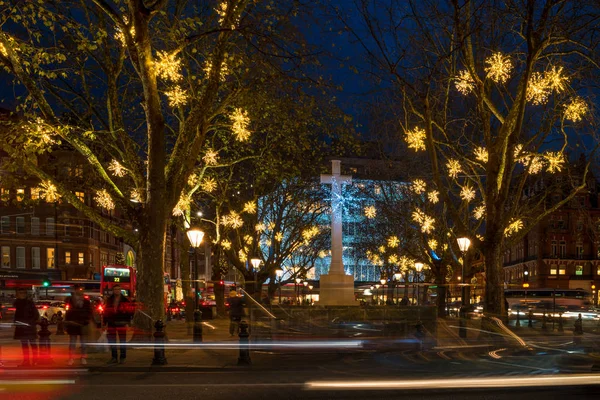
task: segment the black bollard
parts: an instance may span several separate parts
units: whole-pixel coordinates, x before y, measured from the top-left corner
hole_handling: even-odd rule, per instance
[[[57,315],[56,324],[57,328],[56,331],[56,335],[65,335],[64,328],[64,319],[62,315],[62,311],[58,311]]]
[[[583,335],[583,330],[582,315],[578,313],[578,317],[574,325],[574,335]]]
[[[542,330],[546,331],[547,329],[547,320],[546,313],[544,310],[543,315],[542,326]]]
[[[196,343],[200,343],[203,341],[202,322],[201,318],[203,313],[199,310],[195,310],[194,313],[193,337],[193,342]]]
[[[462,306],[461,306],[459,310],[459,337],[462,338],[467,338],[466,319],[466,307]]]
[[[558,332],[564,332],[563,321],[562,316],[562,312],[560,312],[559,315],[558,328]]]
[[[516,325],[516,327],[520,327],[521,326],[520,321],[520,312],[517,308],[516,321],[515,327]]]
[[[156,329],[154,335],[154,357],[151,365],[167,365],[167,360],[165,354],[165,346],[164,348],[165,340],[164,323],[160,319],[154,325]]]
[[[38,351],[38,364],[51,364],[53,361],[51,357],[51,352],[50,337],[51,333],[48,328],[49,324],[48,320],[45,317],[41,319],[40,326],[40,330],[38,333],[39,338],[38,342],[39,346]]]
[[[170,306],[167,309],[167,322],[171,321],[172,319],[172,310]]]
[[[416,330],[415,336],[418,340],[417,345],[417,350],[423,350],[423,342],[426,335],[424,329],[423,323],[419,320],[415,326]]]
[[[249,326],[246,321],[241,321],[239,325],[238,331],[239,341],[239,352],[238,365],[251,365],[251,362],[249,348],[249,334],[248,330]]]
[[[531,310],[529,310],[528,317],[528,326],[529,328],[533,328],[532,319],[533,321],[533,311]]]

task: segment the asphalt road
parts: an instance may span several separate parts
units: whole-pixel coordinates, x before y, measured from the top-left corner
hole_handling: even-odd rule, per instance
[[[122,369],[95,371],[85,369],[11,370],[0,374],[0,398],[26,400],[59,399],[70,400],[141,399],[145,400],[160,399],[369,399],[533,399],[597,399],[600,392],[600,373],[587,370],[566,374],[555,367],[561,362],[558,355],[507,356],[499,359],[487,358],[455,358],[431,361],[415,358],[414,354],[371,352],[362,354],[332,354],[329,360],[282,369],[277,366],[222,369],[199,369],[174,367],[157,372]]]

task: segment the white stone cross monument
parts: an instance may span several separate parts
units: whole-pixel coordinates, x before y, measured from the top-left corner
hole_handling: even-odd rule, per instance
[[[321,175],[321,184],[332,184],[331,195],[331,262],[329,273],[320,275],[320,284],[319,305],[357,305],[354,295],[354,279],[352,275],[346,275],[344,270],[342,258],[343,247],[342,246],[342,213],[341,190],[343,184],[351,183],[351,176],[340,175],[340,167],[341,161],[337,160],[332,160],[332,175]]]

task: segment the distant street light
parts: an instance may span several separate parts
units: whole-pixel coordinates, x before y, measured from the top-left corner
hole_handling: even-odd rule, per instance
[[[461,303],[459,323],[459,335],[462,339],[467,337],[466,325],[466,321],[464,320],[466,316],[466,305],[470,300],[467,296],[464,276],[465,272],[466,254],[471,244],[470,239],[465,237],[461,237],[456,239],[460,250],[462,254],[462,264],[461,275],[459,278],[462,284],[461,297]]]
[[[202,338],[201,313],[199,309],[199,299],[198,276],[198,266],[197,249],[200,245],[204,236],[204,232],[197,228],[190,228],[186,233],[190,243],[194,250],[194,303],[195,309],[194,314],[193,337],[193,342],[201,342]]]
[[[260,301],[260,291],[258,287],[258,282],[257,275],[262,261],[260,259],[256,258],[252,258],[250,261],[253,267],[254,274],[255,288],[255,296],[257,293]]]
[[[414,266],[417,273],[417,306],[418,306],[420,301],[419,300],[420,295],[419,291],[420,276],[420,272],[423,270],[424,264],[420,262],[415,262]]]

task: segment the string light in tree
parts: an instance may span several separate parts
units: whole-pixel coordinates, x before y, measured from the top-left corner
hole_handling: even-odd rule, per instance
[[[553,90],[560,93],[565,89],[569,79],[562,74],[563,68],[554,66],[549,70],[545,71],[544,73],[536,72],[533,73],[528,84],[526,95],[527,101],[531,101],[534,105],[542,105],[548,102],[549,97]]]
[[[312,238],[314,238],[319,232],[319,228],[316,226],[310,226],[312,227],[306,229],[302,231],[302,236],[305,242],[305,244],[308,244]]]
[[[158,77],[167,81],[176,82],[180,81],[183,77],[180,72],[181,68],[181,60],[178,59],[176,53],[170,54],[165,51],[158,51],[157,54],[156,61],[153,63],[156,69],[156,73]]]
[[[513,68],[512,62],[509,57],[499,52],[496,52],[490,57],[485,60],[486,65],[485,72],[487,73],[487,77],[497,83],[505,83],[508,79]]]
[[[248,129],[250,122],[247,112],[240,108],[235,108],[230,118],[232,122],[232,130],[237,140],[241,142],[246,142],[249,138],[251,133]]]
[[[462,170],[459,161],[455,159],[449,159],[447,163],[446,164],[448,171],[449,176],[455,179]]]
[[[377,213],[376,207],[371,205],[364,208],[364,214],[368,219],[372,219],[376,217]]]
[[[428,240],[428,245],[430,249],[434,250],[438,247],[438,243],[436,239],[432,239]]]
[[[476,147],[474,151],[475,158],[479,161],[485,164],[488,162],[488,150],[483,147]]]
[[[475,87],[475,82],[470,74],[467,69],[460,71],[458,75],[455,79],[455,87],[461,94],[466,95],[473,91]]]
[[[473,214],[475,218],[475,219],[480,220],[484,217],[486,210],[485,205],[479,205],[473,210]]]
[[[256,202],[252,201],[249,201],[244,204],[243,211],[244,212],[248,214],[255,214],[257,211],[257,206]]]
[[[173,217],[174,216],[181,216],[187,211],[189,211],[190,207],[191,199],[190,197],[184,194],[182,194],[172,212]]]
[[[399,246],[400,242],[397,236],[390,236],[387,241],[388,247],[392,248],[396,248]]]
[[[434,191],[429,192],[427,196],[428,196],[428,200],[433,204],[437,204],[439,201],[439,192],[436,190],[432,190]]]
[[[411,187],[412,191],[416,194],[419,195],[425,192],[426,190],[426,184],[423,180],[419,179],[417,179],[412,183]]]
[[[217,188],[217,184],[215,179],[211,177],[207,178],[205,178],[202,182],[200,186],[202,190],[208,193],[212,192]]]
[[[231,242],[228,240],[225,240],[221,241],[221,247],[226,250],[230,250],[232,246]]]
[[[389,264],[394,265],[398,265],[399,261],[398,256],[395,254],[393,254],[389,256],[388,260]]]
[[[255,225],[255,231],[258,232],[262,232],[266,230],[266,225],[263,223],[261,222]]]
[[[130,197],[131,201],[138,203],[142,202],[142,197],[140,191],[136,188],[137,189],[132,189],[130,193]]]
[[[126,172],[127,172],[126,168],[121,165],[118,161],[113,159],[110,163],[108,167],[108,168],[112,173],[114,176],[121,177],[125,176]]]
[[[566,107],[565,112],[565,118],[575,123],[580,122],[587,113],[588,113],[589,109],[587,103],[580,97],[574,97],[571,101]]]
[[[469,185],[465,185],[461,190],[460,196],[463,200],[468,202],[472,201],[475,197],[476,194],[474,189],[472,189]]]
[[[189,98],[186,92],[178,85],[165,92],[168,99],[169,105],[172,109],[187,104],[188,98]]]
[[[221,224],[225,226],[228,226],[234,229],[240,228],[243,224],[243,220],[242,219],[238,213],[234,211],[232,211],[227,215],[222,217],[221,220]]]
[[[218,163],[218,159],[219,157],[217,152],[210,148],[206,150],[205,154],[202,159],[208,165],[215,165]]]
[[[547,172],[552,173],[559,172],[562,170],[564,163],[564,155],[560,152],[548,152],[544,154],[544,156],[547,162],[546,168]]]
[[[515,219],[513,218],[505,229],[503,234],[507,237],[512,235],[516,233],[523,228],[523,223],[521,219]]]
[[[40,197],[47,202],[55,202],[59,200],[61,196],[58,193],[57,189],[55,185],[49,181],[42,181],[39,188],[40,193]]]
[[[225,81],[229,73],[229,70],[226,62],[224,60],[221,64],[221,68],[219,77],[220,81]],[[204,65],[204,66],[203,70],[208,77],[210,75],[213,68],[213,64],[211,60],[207,60]]]
[[[106,189],[102,189],[102,190],[96,192],[94,199],[99,206],[107,210],[113,210],[115,207],[114,201]]]
[[[405,139],[408,145],[408,147],[414,149],[415,151],[426,150],[425,143],[426,133],[424,129],[423,129],[417,127],[413,129],[405,132]]]
[[[277,232],[274,237],[276,241],[281,242],[283,239],[283,233],[281,232]]]

